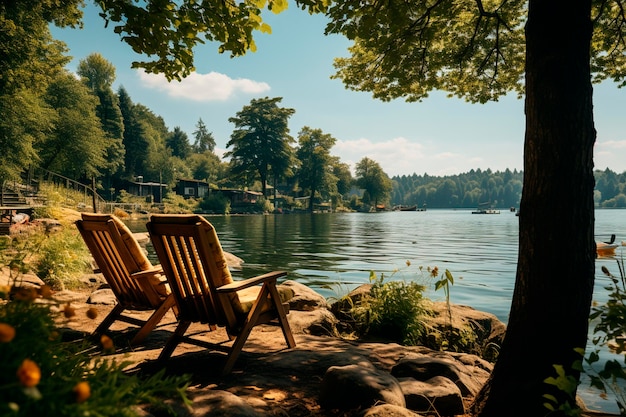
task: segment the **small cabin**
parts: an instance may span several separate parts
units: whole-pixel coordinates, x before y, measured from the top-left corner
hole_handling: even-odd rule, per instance
[[[136,181],[127,181],[125,189],[132,195],[142,197],[146,197],[146,200],[151,202],[158,203],[162,203],[162,198],[166,193],[167,188],[167,184],[165,184],[154,182],[144,182],[143,177],[139,176]]]
[[[187,199],[192,198],[203,198],[209,194],[209,185],[207,182],[193,179],[178,179],[176,185],[176,194],[180,195]]]
[[[230,200],[231,207],[238,207],[256,204],[263,195],[261,192],[250,191],[235,189],[219,189],[211,191],[214,193],[220,193]]]

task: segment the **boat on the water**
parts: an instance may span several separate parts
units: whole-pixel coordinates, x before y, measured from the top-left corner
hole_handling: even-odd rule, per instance
[[[500,214],[500,210],[494,209],[480,209],[480,208],[471,212],[473,213],[471,214]]]
[[[596,246],[597,254],[598,257],[610,257],[615,255],[616,249],[621,245],[616,243],[596,242]]]
[[[415,205],[410,206],[406,205],[396,205],[398,206],[394,206],[393,210],[396,211],[417,211],[417,206]]]
[[[491,203],[490,202],[486,202],[484,203],[479,203],[479,205],[477,209],[473,211],[472,210],[472,214],[500,214],[500,210],[494,209],[491,207]]]
[[[596,241],[596,249],[598,257],[610,257],[615,256],[616,249],[621,246],[626,246],[626,242],[622,241],[621,244],[614,241],[616,237],[613,233],[609,241]]]

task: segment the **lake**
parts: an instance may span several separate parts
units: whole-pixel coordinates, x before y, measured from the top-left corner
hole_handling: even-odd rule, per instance
[[[472,214],[470,210],[430,210],[421,212],[342,213],[232,216],[209,216],[209,221],[215,226],[224,249],[244,259],[243,270],[235,273],[235,277],[248,277],[273,270],[285,270],[289,272],[289,278],[304,283],[328,298],[338,298],[359,285],[369,282],[370,270],[391,280],[415,280],[428,286],[428,297],[434,300],[444,300],[443,291],[435,292],[433,282],[425,268],[437,266],[442,273],[447,268],[456,279],[451,290],[451,301],[495,314],[503,322],[507,323],[516,272],[518,249],[518,217],[512,212],[503,210],[498,214]],[[626,210],[608,210],[596,210],[596,235],[599,240],[608,240],[611,234],[617,234],[617,241],[626,240]],[[600,271],[602,264],[615,274],[619,274],[615,259],[598,259],[596,263],[596,279],[594,300],[602,304],[607,298],[607,292],[604,288],[610,281]],[[586,403],[614,413],[617,408],[598,398],[587,389],[580,389]],[[145,224],[130,224],[132,229],[145,231]]]

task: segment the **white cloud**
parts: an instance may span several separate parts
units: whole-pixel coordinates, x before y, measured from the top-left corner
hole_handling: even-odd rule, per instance
[[[179,82],[174,80],[169,83],[163,74],[154,74],[139,70],[138,72],[141,83],[145,86],[156,90],[164,92],[171,97],[182,98],[200,102],[221,101],[225,101],[240,93],[253,95],[269,91],[270,87],[268,83],[245,79],[233,79],[224,74],[213,72],[206,74],[201,74],[194,72]]]
[[[424,146],[420,143],[408,141],[405,137],[399,137],[381,142],[374,142],[365,138],[343,141],[339,139],[330,152],[340,157],[341,161],[348,164],[354,172],[355,164],[366,157],[376,161],[390,177],[397,175],[411,174],[415,172],[422,172],[420,166],[426,158]]]

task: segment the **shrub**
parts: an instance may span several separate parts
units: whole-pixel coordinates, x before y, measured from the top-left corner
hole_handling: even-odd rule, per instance
[[[424,287],[414,282],[396,281],[385,282],[383,273],[379,278],[371,271],[370,280],[373,284],[370,292],[371,296],[361,298],[352,308],[351,313],[361,334],[384,338],[408,345],[416,345],[424,336],[426,331],[423,318],[431,313],[423,296]]]
[[[76,288],[79,284],[78,277],[86,272],[90,272],[90,262],[91,256],[79,233],[75,227],[69,226],[65,226],[61,230],[39,237],[40,243],[36,251],[36,255],[34,265],[34,269],[38,277],[54,289]]]
[[[199,207],[202,211],[208,213],[230,214],[230,200],[221,193],[212,193],[200,201]]]

